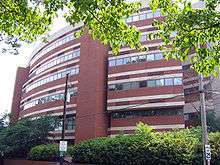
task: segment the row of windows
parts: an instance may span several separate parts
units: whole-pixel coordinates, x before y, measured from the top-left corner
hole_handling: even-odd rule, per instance
[[[158,87],[165,86],[178,85],[182,85],[182,78],[167,78],[163,79],[149,80],[148,80],[136,82],[129,82],[117,84],[113,84],[108,86],[108,90],[110,91],[121,90],[125,90],[141,88],[146,87]]]
[[[177,115],[181,115],[183,114],[183,110],[179,109],[171,109],[169,110],[165,109],[167,110],[159,109],[155,109],[151,110],[145,110],[137,111],[139,110],[133,111],[116,112],[114,112],[111,114],[112,118],[117,118],[115,119],[122,118],[133,118],[137,117],[152,116],[168,116]]]
[[[125,22],[128,23],[137,21],[142,20],[153,18],[159,17],[162,16],[160,10],[158,10],[154,13],[151,11],[149,11],[145,13],[134,15],[129,17],[125,19]]]
[[[67,116],[66,119],[66,123],[65,130],[74,130],[76,125],[75,122],[75,116]],[[55,131],[61,131],[62,129],[62,119],[60,119],[60,123],[56,129],[55,127]]]
[[[54,42],[50,44],[44,48],[39,52],[36,54],[35,55],[31,61],[31,65],[32,64],[38,59],[33,59],[36,57],[40,58],[42,56],[55,48],[64,44],[72,40],[76,39],[75,35],[73,34],[75,33],[70,33],[72,34],[69,34],[65,36],[60,39],[59,39]]]
[[[51,61],[48,62],[41,66],[36,69],[36,72],[33,72],[30,76],[30,77],[34,77],[31,75],[36,75],[42,72],[47,69],[52,67],[61,63],[72,59],[80,56],[80,50],[74,50],[74,51],[63,54],[61,55],[63,56],[59,56],[55,58]]]
[[[49,76],[48,77],[35,82],[34,83],[27,86],[26,88],[26,92],[27,92],[37,87],[52,81],[65,77],[68,72],[71,75],[75,75],[79,73],[79,67],[74,67],[76,68],[70,68],[64,71],[58,72]]]
[[[44,104],[50,102],[58,100],[63,100],[64,98],[64,93],[59,93],[57,94],[56,94],[40,98],[35,100],[27,101],[24,106],[23,110],[25,110],[29,108],[33,107],[40,104]],[[72,89],[69,89],[68,93],[70,97],[76,96],[77,94],[77,89],[76,89],[70,88]]]
[[[117,59],[109,60],[109,67],[123,65],[135,63],[148,61],[152,61],[159,60],[163,59],[163,53],[161,52],[157,52],[159,53],[155,53],[140,55],[129,57],[121,58]]]

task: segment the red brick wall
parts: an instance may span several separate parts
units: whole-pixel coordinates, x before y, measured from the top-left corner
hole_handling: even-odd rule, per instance
[[[17,70],[15,82],[14,89],[12,104],[11,109],[12,117],[10,119],[11,122],[13,123],[17,121],[19,116],[19,110],[20,104],[22,93],[22,85],[27,81],[28,77],[29,68],[27,68],[19,67]]]
[[[76,143],[80,141],[97,137],[103,136],[107,136],[108,120],[106,109],[106,91],[107,59],[107,48],[100,44],[100,42],[92,40],[89,35],[84,35],[81,39],[81,50],[80,63],[79,84],[79,88],[77,104],[76,123]]]

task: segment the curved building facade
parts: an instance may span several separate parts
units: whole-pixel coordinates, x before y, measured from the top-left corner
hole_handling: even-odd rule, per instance
[[[184,91],[182,83],[183,76],[182,63],[172,60],[168,61],[164,59],[163,54],[158,48],[162,43],[161,39],[149,41],[146,35],[150,32],[157,32],[156,28],[152,27],[152,21],[155,19],[162,19],[159,9],[155,14],[148,8],[143,8],[141,12],[133,15],[124,21],[135,26],[142,32],[141,42],[149,48],[149,52],[138,52],[137,50],[124,47],[120,50],[120,55],[114,56],[110,48],[97,41],[91,39],[90,35],[85,34],[79,38],[74,38],[74,33],[78,31],[81,26],[71,27],[67,27],[58,32],[51,37],[48,42],[41,45],[34,51],[29,60],[29,64],[27,68],[18,68],[14,92],[14,96],[12,106],[12,112],[14,115],[14,121],[24,117],[32,117],[40,115],[51,115],[62,116],[65,81],[66,74],[70,73],[68,91],[71,97],[67,105],[67,121],[65,139],[76,142],[87,139],[102,136],[113,136],[118,135],[121,131],[125,134],[133,133],[137,122],[142,121],[150,125],[157,130],[162,131],[177,128],[185,128],[185,124],[183,110],[185,104],[184,97]],[[61,136],[61,129],[51,132],[50,140],[59,140]]]

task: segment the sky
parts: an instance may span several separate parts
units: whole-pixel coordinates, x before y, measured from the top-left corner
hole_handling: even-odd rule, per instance
[[[14,85],[16,74],[17,67],[21,66],[22,67],[26,67],[28,62],[29,57],[31,54],[33,50],[39,43],[40,42],[36,43],[33,43],[29,45],[22,45],[19,55],[4,54],[0,54],[0,73],[1,77],[0,86],[0,115],[4,114],[6,112],[10,113],[11,108],[12,96],[13,98]],[[51,34],[59,30],[67,25],[67,24],[62,16],[63,15],[60,11],[58,18],[54,20],[54,24],[52,25]],[[196,0],[192,0],[193,2],[198,1]],[[135,1],[133,0],[127,0],[130,1]],[[1,50],[1,46],[0,44],[0,48]]]

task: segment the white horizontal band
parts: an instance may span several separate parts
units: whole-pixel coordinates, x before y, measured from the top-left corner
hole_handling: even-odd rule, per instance
[[[185,102],[184,101],[181,101],[177,102],[164,102],[156,103],[140,104],[133,104],[118,106],[109,106],[108,105],[107,110],[111,111],[114,110],[126,110],[130,109],[145,108],[162,107],[177,106],[184,106],[185,104]]]
[[[174,129],[181,128],[185,128],[185,124],[172,124],[168,125],[149,125],[151,128],[156,129]],[[128,126],[126,127],[112,127],[108,130],[113,131],[119,131],[123,130],[121,131],[132,130],[136,130],[137,127],[135,126]]]
[[[29,116],[43,113],[57,110],[63,109],[63,106],[58,106],[60,107],[55,107],[48,109],[38,110],[34,112],[23,115],[23,117],[25,117]],[[66,108],[72,108],[77,106],[77,104],[71,104],[66,106],[68,107]]]
[[[109,81],[108,82],[109,86],[111,84],[116,84],[130,82],[134,82],[148,80],[155,79],[170,78],[177,77],[181,77],[184,75],[181,73],[177,73],[179,74],[168,74],[164,75],[150,76],[142,77],[132,78],[119,80]]]
[[[159,99],[174,98],[180,96],[184,96],[184,93],[180,93],[176,94],[172,94],[158,95],[143,96],[135,97],[129,97],[125,98],[111,99],[107,100],[107,103],[114,103],[119,102],[134,101],[144,100],[153,99]]]
[[[183,69],[182,68],[182,66],[172,66],[170,67],[165,67],[155,68],[140,70],[134,70],[126,72],[123,72],[111,74],[108,75],[109,78],[114,77],[124,76],[128,75],[132,75],[146,73],[158,72],[163,71],[179,70]]]

